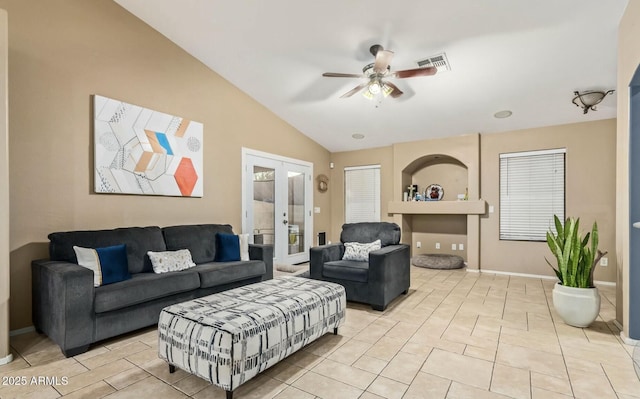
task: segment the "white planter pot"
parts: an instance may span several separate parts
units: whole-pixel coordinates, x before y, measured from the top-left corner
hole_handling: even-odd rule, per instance
[[[577,327],[588,327],[597,317],[599,313],[601,299],[597,288],[584,288],[566,287],[557,282],[553,290],[553,303],[557,312],[566,324]]]

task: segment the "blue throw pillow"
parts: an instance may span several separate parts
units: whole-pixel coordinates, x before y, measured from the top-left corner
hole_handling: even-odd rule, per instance
[[[215,261],[221,262],[240,261],[240,250],[239,237],[233,234],[217,233],[216,236],[216,250]]]
[[[128,268],[128,264],[126,248],[125,244],[113,246],[93,249],[73,246],[79,265],[91,269],[94,273],[94,286],[97,287],[104,285],[126,280],[131,278]]]

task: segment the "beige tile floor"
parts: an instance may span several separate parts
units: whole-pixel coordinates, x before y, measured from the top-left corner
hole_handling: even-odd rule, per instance
[[[237,399],[250,398],[304,399],[449,398],[640,398],[640,382],[632,362],[633,347],[622,343],[613,321],[615,313],[615,291],[613,287],[601,287],[602,303],[600,318],[588,329],[571,328],[559,320],[551,305],[553,281],[509,276],[412,268],[412,284],[409,294],[393,302],[385,312],[376,312],[363,305],[349,303],[346,323],[336,336],[328,334],[239,388],[234,395]],[[0,385],[0,398],[154,398],[225,398],[222,390],[182,371],[169,374],[167,365],[156,356],[157,336],[153,327],[95,345],[88,352],[67,360],[53,343],[44,336],[32,333],[12,337],[11,342],[15,361],[0,368],[0,374],[5,385]],[[27,382],[24,386],[11,385],[21,381]],[[49,377],[40,382],[37,377]]]

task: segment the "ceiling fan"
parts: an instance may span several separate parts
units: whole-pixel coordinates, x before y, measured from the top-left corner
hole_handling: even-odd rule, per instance
[[[404,93],[394,84],[384,79],[387,78],[405,78],[434,75],[437,71],[437,67],[427,67],[390,72],[390,63],[395,53],[384,49],[382,45],[377,44],[370,47],[370,51],[375,58],[375,62],[364,66],[362,74],[335,73],[327,72],[322,75],[326,77],[363,78],[368,80],[339,97],[344,98],[350,97],[364,88],[368,89],[362,94],[367,98],[372,99],[381,92],[384,97],[391,95],[392,98],[397,98]]]

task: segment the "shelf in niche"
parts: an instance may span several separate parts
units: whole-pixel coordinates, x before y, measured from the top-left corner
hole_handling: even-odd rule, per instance
[[[388,205],[388,212],[394,214],[471,214],[478,215],[486,213],[486,201],[481,200],[455,201],[419,201],[415,202],[409,201],[405,202],[401,201],[391,201]]]

